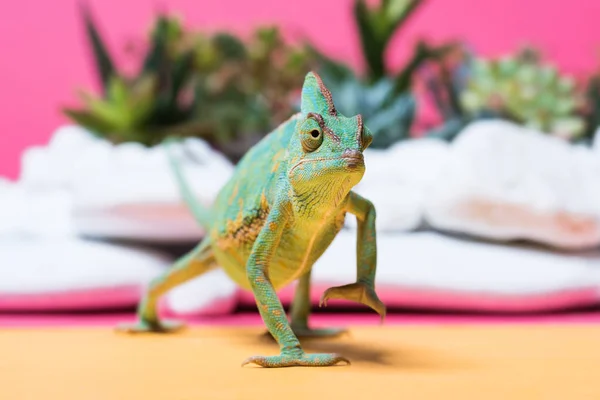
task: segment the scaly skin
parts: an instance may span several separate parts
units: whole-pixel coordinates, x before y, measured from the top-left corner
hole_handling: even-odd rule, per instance
[[[170,289],[219,265],[238,285],[253,292],[261,316],[268,330],[280,346],[280,355],[249,357],[242,365],[252,363],[265,367],[308,366],[328,366],[350,361],[338,354],[308,354],[303,351],[297,336],[323,336],[339,334],[340,330],[313,330],[308,327],[310,271],[314,263],[326,250],[342,227],[346,213],[355,215],[358,222],[357,249],[357,282],[325,290],[320,305],[326,305],[329,299],[347,299],[367,305],[384,317],[386,310],[375,291],[376,253],[375,210],[371,202],[350,190],[362,179],[365,171],[363,152],[372,141],[372,133],[363,125],[362,116],[346,117],[337,113],[330,93],[318,76],[312,72],[307,75],[302,89],[301,112],[290,118],[251,149],[238,164],[233,176],[220,192],[212,210],[204,209],[193,197],[177,164],[173,161],[172,165],[183,196],[199,223],[207,229],[207,237],[193,250],[162,276],[153,281],[138,308],[138,322],[132,326],[121,326],[121,330],[129,332],[167,332],[177,328],[176,323],[165,324],[159,320],[156,310],[157,299]],[[291,311],[291,325],[275,291],[299,279]]]

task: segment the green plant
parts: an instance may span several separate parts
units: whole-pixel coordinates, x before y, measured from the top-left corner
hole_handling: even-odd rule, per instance
[[[476,58],[473,62],[470,76],[464,91],[461,93],[460,100],[465,112],[474,115],[484,110],[535,129],[571,140],[582,135],[585,121],[577,114],[581,103],[574,78],[560,74],[556,67],[541,60],[538,53],[530,49],[525,49],[513,55],[496,59]]]
[[[435,59],[430,60],[421,67],[418,79],[424,89],[424,102],[429,100],[437,112],[437,120],[433,122],[428,122],[428,126],[424,130],[424,135],[428,137],[451,141],[473,118],[466,114],[460,100],[460,93],[464,90],[470,71],[470,64],[471,56],[464,46],[457,44],[444,55]],[[478,113],[478,119],[486,116],[485,112]]]
[[[79,92],[83,105],[82,109],[64,108],[65,114],[77,123],[89,129],[94,133],[116,143],[134,141],[150,146],[159,143],[168,135],[191,120],[196,105],[191,84],[193,73],[193,54],[190,50],[170,55],[170,45],[173,40],[173,32],[177,27],[176,23],[165,16],[159,16],[152,31],[150,45],[143,59],[137,75],[130,77],[118,71],[87,6],[82,5],[81,10],[101,86],[101,94],[96,95],[86,91]]]
[[[484,118],[503,118],[546,133],[573,141],[581,139],[585,133],[585,121],[581,115],[582,97],[574,79],[559,72],[555,66],[542,60],[538,51],[532,48],[523,48],[514,54],[497,58],[476,57],[463,49],[459,54],[454,54],[453,60],[439,60],[425,80],[429,94],[443,121],[440,125],[427,134],[451,140],[467,123]]]
[[[588,78],[584,92],[585,103],[582,109],[582,113],[581,114],[585,121],[585,127],[582,140],[588,142],[592,142],[595,134],[598,129],[600,129],[600,70],[599,70]]]
[[[381,0],[378,6],[367,6],[365,0],[355,0],[353,8],[354,21],[358,29],[360,43],[367,69],[366,78],[373,83],[391,74],[384,61],[389,43],[394,35],[418,8],[422,4],[422,0]],[[401,86],[406,86],[410,73],[409,68],[405,68],[403,72],[405,76],[399,76],[401,82],[397,82]]]
[[[354,21],[358,32],[366,72],[360,76],[348,65],[328,57],[309,44],[308,47],[319,72],[338,103],[337,108],[345,115],[363,114],[366,124],[373,131],[374,137],[371,148],[387,148],[397,141],[409,138],[416,111],[416,102],[411,90],[414,75],[424,63],[431,59],[442,56],[449,49],[448,45],[433,47],[424,42],[418,42],[408,62],[399,71],[391,71],[384,61],[391,39],[422,4],[422,0],[382,0],[378,5],[369,7],[364,0],[355,0],[353,8]]]
[[[280,123],[286,120],[296,111],[295,104],[298,92],[306,74],[310,69],[308,54],[302,47],[285,44],[278,27],[264,26],[255,30],[249,39],[245,42],[225,33],[220,33],[210,37],[200,34],[196,35],[194,48],[196,52],[198,75],[198,86],[197,93],[200,105],[197,110],[196,120],[205,126],[202,136],[219,149],[235,159],[239,159],[249,147]]]
[[[148,48],[143,50],[141,64],[134,76],[127,76],[117,69],[87,6],[83,4],[81,11],[101,88],[100,94],[80,91],[83,108],[64,108],[65,115],[96,134],[116,143],[134,141],[150,146],[160,143],[168,136],[193,136],[202,138],[235,162],[258,140],[295,111],[295,94],[301,86],[305,75],[309,71],[308,53],[304,48],[287,44],[276,27],[259,27],[247,41],[226,32],[206,33],[184,29],[180,19],[165,15],[159,15],[151,28]]]

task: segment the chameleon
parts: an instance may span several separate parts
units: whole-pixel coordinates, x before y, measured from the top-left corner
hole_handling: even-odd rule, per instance
[[[252,292],[262,321],[279,346],[279,355],[258,355],[247,358],[241,365],[254,364],[264,367],[317,366],[350,365],[350,360],[337,353],[308,353],[303,350],[298,337],[325,337],[338,335],[346,329],[314,329],[309,327],[308,320],[311,308],[309,293],[312,267],[342,229],[347,212],[357,218],[357,279],[354,283],[328,288],[321,296],[319,306],[326,306],[329,299],[345,299],[366,305],[378,313],[383,323],[387,309],[375,292],[377,253],[375,222],[376,214],[374,204],[351,189],[362,179],[366,169],[363,152],[372,143],[373,133],[364,125],[361,114],[347,118],[336,110],[331,93],[317,73],[311,71],[305,76],[300,95],[300,111],[265,136],[248,151],[237,164],[231,177],[218,193],[212,207],[206,207],[195,199],[172,155],[170,159],[182,198],[200,225],[207,228],[204,238],[190,251],[179,259],[164,273],[150,282],[138,305],[136,322],[120,325],[118,329],[127,333],[150,332],[172,332],[181,328],[182,324],[176,321],[161,320],[157,314],[157,301],[170,289],[215,268],[222,268],[239,286]],[[297,281],[288,319],[276,291]]]

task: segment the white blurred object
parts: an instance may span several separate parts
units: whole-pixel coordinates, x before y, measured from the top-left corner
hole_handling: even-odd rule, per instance
[[[492,120],[472,123],[459,134],[452,145],[450,155],[434,188],[428,195],[425,212],[427,221],[434,227],[441,230],[455,231],[498,240],[527,239],[560,248],[577,249],[591,248],[600,245],[600,157],[587,148],[570,144],[560,139],[502,120]]]
[[[88,309],[109,307],[134,306],[139,300],[144,286],[168,266],[171,260],[166,256],[155,252],[103,243],[67,238],[32,238],[25,240],[12,238],[0,240],[0,310],[34,310]]]
[[[74,206],[74,222],[77,232],[87,236],[154,241],[166,241],[197,240],[204,234],[182,201],[164,149],[159,146],[148,148],[136,143],[127,143],[115,145],[94,136],[83,128],[76,126],[65,126],[57,130],[47,147],[38,147],[27,150],[23,156],[21,182],[25,186],[35,188],[62,188],[72,195]],[[201,139],[189,138],[173,145],[173,150],[194,193],[200,202],[210,206],[221,188],[232,174],[234,167],[224,156],[213,150]]]
[[[73,309],[86,310],[98,308],[134,306],[139,302],[144,289],[150,280],[162,274],[173,262],[172,257],[149,249],[111,244],[95,241],[83,240],[77,237],[72,229],[70,196],[63,191],[37,190],[26,189],[19,184],[0,180],[0,310],[23,311],[36,311]],[[173,290],[166,298],[166,310],[179,315],[193,309],[195,315],[220,314],[230,312],[237,300],[235,284],[221,271],[214,271]]]
[[[433,232],[403,232],[378,236],[376,289],[381,300],[389,307],[406,307],[517,312],[540,311],[594,305],[600,300],[600,252],[578,253],[554,252],[522,246],[512,246],[460,239]],[[311,298],[313,304],[318,304],[320,296],[326,288],[356,282],[356,252],[348,250],[356,247],[356,232],[342,231],[313,267]],[[293,289],[289,288],[280,292],[280,297],[285,304],[289,304],[293,296]],[[249,293],[243,292],[240,297],[244,305],[253,303]]]
[[[63,190],[58,189],[50,190],[37,190],[25,188],[18,184],[0,179],[0,238],[7,237],[59,237],[70,236],[74,234],[71,217],[72,206],[70,196]]]
[[[99,236],[159,239],[182,239],[181,227],[185,238],[198,238],[202,233],[184,205],[179,204],[179,195],[170,172],[164,152],[158,149],[144,149],[136,145],[112,146],[73,126],[59,130],[47,148],[34,148],[27,151],[23,163],[22,179],[17,183],[0,180],[0,304],[0,310],[60,310],[134,306],[139,300],[147,283],[164,272],[173,262],[170,256],[150,250],[79,239],[78,234]],[[194,309],[196,314],[215,314],[227,312],[235,305],[236,296],[227,277],[216,274],[208,274],[175,291],[166,309],[174,311]],[[214,169],[222,172],[231,167],[227,162],[213,156],[205,144],[196,140],[185,143],[185,150],[203,163],[190,167],[187,159],[186,175],[205,184],[194,186],[204,196],[217,194],[220,176]],[[176,154],[182,159],[183,147],[175,145]],[[190,300],[189,289],[200,295]]]
[[[551,252],[524,246],[515,246],[467,240],[433,232],[412,232],[381,236],[378,241],[377,285],[397,284],[406,287],[487,294],[517,295],[539,293],[552,293],[580,287],[600,287],[600,277],[595,273],[600,263],[600,253],[578,254]],[[356,235],[345,233],[336,238],[335,242],[315,265],[313,276],[314,281],[348,283],[356,279],[356,254],[346,250],[355,245]]]
[[[360,183],[356,186],[355,191],[359,194],[372,201],[375,206],[377,215],[376,225],[379,232],[409,231],[416,229],[422,224],[425,198],[438,178],[441,172],[441,168],[449,154],[449,145],[441,140],[429,139],[413,139],[400,142],[385,150],[375,149],[366,149],[365,154],[366,173]],[[352,215],[347,220],[347,226],[356,228],[356,220]]]
[[[170,256],[145,248],[118,245],[100,242],[66,238],[30,238],[26,240],[3,238],[0,242],[0,311],[47,311],[104,309],[114,307],[133,307],[138,304],[150,281],[158,277],[174,262]],[[216,315],[229,313],[237,303],[237,290],[235,285],[221,270],[208,273],[174,289],[161,299],[161,308],[170,314]]]
[[[181,285],[174,288],[166,295],[161,303],[161,310],[168,315],[188,316],[209,315],[217,315],[229,313],[237,306],[238,292],[238,287],[227,275],[223,270],[219,268],[208,272]]]

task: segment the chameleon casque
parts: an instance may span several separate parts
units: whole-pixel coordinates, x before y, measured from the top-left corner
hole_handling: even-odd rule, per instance
[[[337,112],[330,92],[316,73],[310,71],[305,78],[301,95],[301,110],[262,139],[240,160],[232,177],[219,193],[212,210],[206,209],[195,200],[173,158],[172,163],[182,195],[198,222],[207,228],[207,235],[194,249],[180,259],[163,275],[153,280],[138,307],[138,321],[132,325],[123,325],[119,329],[129,332],[170,332],[180,327],[179,323],[160,320],[157,314],[157,300],[167,291],[214,268],[221,267],[240,286],[253,292],[259,312],[267,328],[280,346],[280,355],[249,357],[242,365],[253,363],[265,367],[308,366],[330,366],[342,362],[351,363],[340,354],[310,354],[303,351],[298,337],[335,335],[344,330],[332,329],[311,329],[308,324],[310,309],[309,289],[312,266],[328,247],[342,227],[347,212],[357,217],[357,281],[353,283],[327,289],[321,297],[321,305],[327,305],[327,299],[345,299],[368,305],[384,319],[387,310],[375,292],[376,254],[375,208],[371,202],[351,190],[362,178],[365,171],[363,152],[372,141],[372,134],[363,123],[362,116],[345,117]],[[290,312],[290,323],[275,291],[298,280]]]

